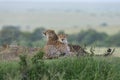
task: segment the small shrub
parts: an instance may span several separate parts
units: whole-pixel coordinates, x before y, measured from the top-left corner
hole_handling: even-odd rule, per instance
[[[27,55],[20,55],[19,58],[20,58],[20,62],[19,63],[22,68],[23,66],[23,68],[27,66],[27,62],[26,57],[27,59]]]
[[[20,59],[20,63],[19,61],[20,66],[20,70],[22,78],[22,80],[27,80],[27,76],[28,66],[27,59],[27,55],[20,55],[19,57]]]
[[[42,60],[44,54],[45,53],[41,51],[39,52],[35,55],[34,55],[32,59],[32,63],[36,63],[41,60]]]
[[[47,72],[46,73],[47,70],[45,69],[47,69],[44,63],[44,62],[43,58],[42,60],[44,52],[41,51],[39,52],[35,55],[33,57],[31,60],[32,60],[32,65],[30,69],[28,71],[28,80],[41,80],[43,77]]]
[[[29,66],[26,58],[28,57],[25,55],[21,55],[20,58],[20,64],[21,68],[22,80],[41,80],[46,72],[46,68],[47,69],[45,65],[43,60],[42,59],[44,53],[40,51],[41,52],[35,53],[37,54],[33,56],[31,60],[32,62]]]

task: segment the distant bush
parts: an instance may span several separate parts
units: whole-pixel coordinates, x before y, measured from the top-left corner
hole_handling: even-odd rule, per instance
[[[120,45],[120,33],[118,33],[116,34],[111,36],[107,38],[105,42],[107,43],[107,45],[111,46],[115,46],[119,47]]]
[[[108,36],[106,33],[99,33],[92,29],[90,29],[86,31],[82,31],[79,33],[75,35],[71,35],[71,36],[69,36],[68,40],[70,40],[71,42],[73,41],[76,40],[76,42],[80,43],[80,44],[87,44],[87,45],[92,45],[93,43],[95,43],[95,42],[100,42],[102,44],[102,42],[104,42]],[[73,38],[72,37],[73,37]],[[71,40],[70,40],[71,39]]]
[[[14,41],[16,41],[16,42],[20,44],[18,45],[23,45],[24,42],[26,46],[34,46],[31,44],[29,44],[39,40],[41,40],[43,36],[42,33],[45,29],[43,28],[38,28],[33,31],[35,32],[22,32],[18,26],[5,26],[1,29],[0,34],[0,45],[6,44],[10,44]]]
[[[7,44],[5,43],[9,44],[13,41],[15,40],[19,40],[19,38],[21,34],[19,33],[21,33],[19,27],[9,26],[4,26],[0,32],[0,39],[2,40],[0,40],[2,44]]]
[[[108,23],[106,22],[104,22],[100,24],[100,26],[105,27],[109,26],[108,25]]]
[[[0,34],[0,45],[6,44],[10,44],[14,41],[16,41],[17,44],[22,46],[35,47],[43,47],[45,45],[45,41],[43,37],[42,32],[46,29],[42,28],[38,28],[36,29],[32,32],[23,32],[18,28],[15,26],[5,26],[5,27],[1,29]],[[73,34],[69,34],[68,37],[68,42],[74,44],[79,44],[83,45],[85,44],[89,46],[95,43],[96,43],[97,46],[120,46],[119,39],[120,41],[120,36],[119,38],[120,33],[114,34],[116,35],[109,36],[108,34],[101,32],[97,32],[96,30],[92,29],[87,29],[89,30],[85,30],[78,32],[80,33]],[[65,33],[64,30],[60,30],[58,33],[58,34],[63,33]],[[108,24],[104,23],[103,25],[105,26]]]

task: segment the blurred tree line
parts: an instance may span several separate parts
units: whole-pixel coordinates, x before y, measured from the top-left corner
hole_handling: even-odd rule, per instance
[[[75,34],[69,35],[68,40],[70,40],[70,42],[77,44],[89,45],[88,46],[95,44],[94,45],[102,47],[104,46],[105,47],[119,47],[120,45],[120,32],[116,34],[112,35],[111,36],[106,33],[102,32],[96,32],[98,31],[91,29],[89,29],[85,31],[81,31],[77,34]]]
[[[38,28],[36,29],[32,32],[22,32],[19,27],[11,26],[5,26],[1,29],[0,34],[0,45],[6,44],[10,44],[14,41],[19,45],[23,46],[36,47],[40,47],[44,45],[45,43],[45,38],[43,38],[43,34],[41,33],[46,29],[42,28]],[[76,34],[72,34],[68,36],[68,42],[74,44],[79,44],[84,45],[84,44],[89,46],[95,44],[97,45],[95,46],[120,46],[120,33],[115,34],[111,36],[105,33],[101,33],[96,31],[92,29],[89,29],[85,31],[80,31],[80,32]],[[66,33],[63,31],[59,31],[58,34],[61,33]]]
[[[22,32],[19,27],[13,26],[5,26],[1,29],[0,34],[0,45],[7,44],[12,44],[10,43],[15,42],[19,45],[26,46],[31,46],[29,47],[33,46],[37,46],[36,47],[44,45],[44,42],[42,41],[44,41],[42,37],[43,37],[42,32],[46,29],[42,28],[38,28],[36,29],[32,32]]]

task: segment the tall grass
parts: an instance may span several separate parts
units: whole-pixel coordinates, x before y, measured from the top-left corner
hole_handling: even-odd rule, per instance
[[[43,60],[41,56],[44,54],[41,52],[40,52],[35,55],[35,56],[30,59],[29,59],[23,55],[21,60],[21,57],[19,63],[17,62],[9,62],[3,63],[5,62],[0,62],[0,80],[119,80],[120,78],[120,67],[119,69],[120,64],[120,60],[119,58],[105,57],[78,57],[80,58],[74,57],[66,57],[57,59],[49,60]]]

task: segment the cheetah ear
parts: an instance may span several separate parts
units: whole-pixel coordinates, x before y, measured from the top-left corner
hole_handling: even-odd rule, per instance
[[[50,32],[55,33],[55,31],[53,30],[49,30]]]

